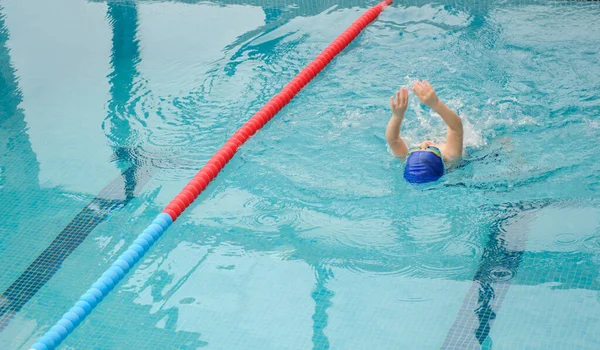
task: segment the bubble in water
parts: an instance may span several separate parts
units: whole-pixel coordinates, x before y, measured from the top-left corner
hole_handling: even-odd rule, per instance
[[[508,281],[512,279],[513,275],[513,271],[501,266],[497,266],[493,268],[492,268],[490,272],[490,276],[494,281],[499,282]]]
[[[196,301],[195,298],[189,297],[190,298],[185,298],[181,300],[180,299],[180,304],[191,304],[195,302]]]

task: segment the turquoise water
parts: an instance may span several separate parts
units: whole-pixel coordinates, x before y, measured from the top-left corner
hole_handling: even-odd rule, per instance
[[[405,1],[388,9],[267,125],[246,144],[212,184],[155,245],[131,273],[63,344],[64,349],[289,349],[428,349],[451,348],[535,349],[596,349],[600,344],[600,220],[598,147],[600,123],[600,4],[591,2],[537,1],[487,1],[472,5],[459,1]],[[7,290],[67,226],[75,233],[92,226],[88,235],[18,311],[12,313],[0,333],[0,349],[25,349],[44,333],[156,216],[236,129],[374,2],[289,1],[155,2],[16,1],[0,1],[0,61],[2,77],[0,109],[0,292]],[[416,188],[402,181],[402,166],[386,148],[384,132],[389,116],[388,99],[392,91],[417,79],[429,79],[447,105],[457,110],[466,125],[466,164],[434,184]],[[442,122],[411,95],[404,130],[409,141],[444,138]],[[97,215],[71,224],[82,212]],[[7,303],[6,291],[0,299],[0,308]]]

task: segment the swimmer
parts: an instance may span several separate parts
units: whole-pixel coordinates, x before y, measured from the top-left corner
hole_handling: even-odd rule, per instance
[[[401,136],[401,126],[408,104],[408,88],[400,88],[390,100],[392,115],[386,130],[386,139],[393,154],[405,162],[404,178],[410,183],[424,183],[438,180],[444,175],[445,169],[457,165],[462,156],[463,148],[463,126],[460,117],[439,99],[429,82],[425,80],[414,83],[412,90],[422,103],[433,109],[443,120],[447,126],[446,143],[437,145],[431,141],[425,141],[414,147],[408,148]]]

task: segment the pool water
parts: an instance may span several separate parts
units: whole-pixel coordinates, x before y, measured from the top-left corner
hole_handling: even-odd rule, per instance
[[[212,184],[168,230],[143,259],[61,346],[65,349],[440,349],[597,349],[600,345],[600,166],[597,158],[600,128],[600,2],[524,0],[471,2],[410,0],[393,4],[268,124],[245,145]],[[73,0],[33,1],[3,0],[0,4],[0,257],[0,349],[26,349],[50,328],[184,186],[233,132],[375,1],[162,1],[110,2]],[[459,113],[465,125],[465,163],[433,184],[415,187],[402,180],[402,165],[387,149],[384,133],[389,116],[389,95],[418,79],[429,79],[442,100]],[[425,139],[443,140],[443,121],[411,95],[402,133],[413,144]]]

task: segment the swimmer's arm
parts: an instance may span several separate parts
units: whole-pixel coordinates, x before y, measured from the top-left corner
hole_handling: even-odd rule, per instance
[[[431,107],[435,112],[440,115],[448,127],[447,131],[446,142],[444,149],[444,157],[448,160],[456,160],[462,158],[463,148],[463,126],[462,121],[458,115],[441,101],[439,100]]]
[[[388,144],[394,155],[404,160],[408,151],[408,149],[405,143],[400,134],[401,125],[403,118],[393,114],[388,123],[386,130],[386,137]]]
[[[400,134],[401,125],[408,105],[408,88],[402,88],[396,92],[395,97],[393,95],[390,99],[390,105],[392,113],[392,116],[389,121],[386,130],[386,137],[388,144],[394,155],[404,160],[408,151],[408,149]]]
[[[446,143],[443,154],[445,159],[450,161],[458,159],[462,157],[463,143],[463,127],[462,122],[459,116],[442,102],[438,98],[433,88],[428,81],[424,80],[425,81],[418,81],[414,84],[413,89],[414,93],[418,96],[421,101],[439,114],[446,124],[448,128],[447,133]]]

